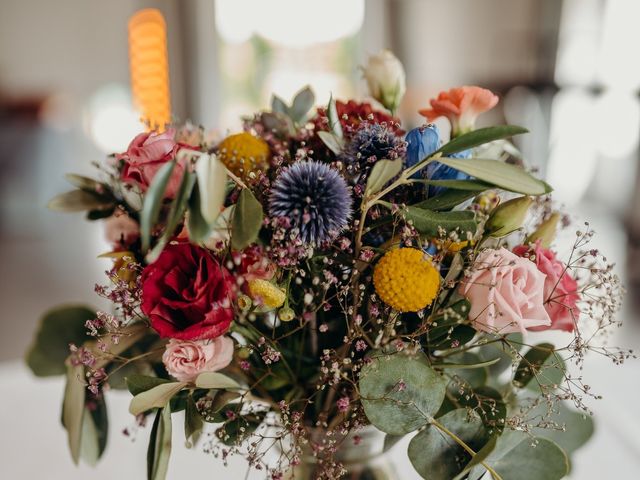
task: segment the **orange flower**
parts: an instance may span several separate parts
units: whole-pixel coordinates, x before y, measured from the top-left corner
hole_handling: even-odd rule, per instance
[[[439,117],[444,116],[450,120],[452,128],[452,136],[456,136],[472,130],[476,119],[480,114],[493,108],[498,102],[498,97],[489,90],[474,86],[462,86],[464,87],[453,88],[446,92],[441,92],[436,99],[430,100],[431,109],[423,109],[419,111],[420,115],[425,116],[430,123]]]

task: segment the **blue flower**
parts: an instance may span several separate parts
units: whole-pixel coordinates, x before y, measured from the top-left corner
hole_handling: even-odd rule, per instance
[[[299,229],[300,238],[304,243],[316,245],[334,239],[340,232],[346,228],[352,210],[352,199],[345,180],[336,170],[331,169],[328,165],[314,161],[300,161],[288,167],[279,174],[272,186],[269,201],[269,212],[272,217],[283,217],[289,219],[292,227]]]
[[[440,145],[439,131],[436,125],[431,124],[412,129],[406,136],[405,139],[407,143],[406,162],[406,167],[411,167],[415,165],[438,149]],[[422,176],[420,172],[413,176],[413,178],[418,178]]]

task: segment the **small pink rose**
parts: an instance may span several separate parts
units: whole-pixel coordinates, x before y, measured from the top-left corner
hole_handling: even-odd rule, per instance
[[[120,211],[116,211],[112,216],[106,219],[105,224],[105,235],[106,239],[112,246],[116,250],[128,249],[139,237],[139,224],[126,214]]]
[[[233,341],[228,337],[223,336],[210,340],[184,340],[171,339],[167,345],[162,359],[168,373],[179,381],[186,382],[193,382],[200,373],[217,371],[227,366],[232,360],[234,348]]]
[[[530,330],[539,331],[550,329],[573,332],[580,314],[580,310],[577,304],[580,298],[578,291],[578,285],[565,264],[557,259],[556,255],[552,250],[542,247],[539,240],[533,246],[521,245],[516,247],[512,250],[516,255],[533,260],[539,271],[546,275],[544,290],[544,306],[551,320],[551,326],[535,327]]]
[[[169,129],[162,133],[152,132],[141,133],[133,139],[126,152],[116,155],[116,160],[125,162],[120,175],[123,182],[139,186],[143,192],[147,190],[157,172],[165,163],[174,159],[181,148],[196,148],[183,144],[177,143],[175,139],[175,130]],[[178,190],[185,168],[184,162],[177,162],[166,190],[166,198],[174,198]]]
[[[497,249],[488,249],[481,252],[476,259],[471,273],[461,282],[460,291],[471,303],[470,316],[473,327],[481,331],[499,334],[521,332],[536,327],[552,325],[544,304],[544,291],[545,275],[537,269],[533,263],[516,255],[505,248]]]

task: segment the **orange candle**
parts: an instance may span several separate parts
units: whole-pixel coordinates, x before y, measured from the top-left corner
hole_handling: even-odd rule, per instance
[[[148,124],[148,129],[162,131],[171,120],[171,112],[166,27],[166,23],[162,14],[158,9],[144,9],[135,13],[131,18],[128,25],[131,84],[135,108],[140,111],[143,121]]]

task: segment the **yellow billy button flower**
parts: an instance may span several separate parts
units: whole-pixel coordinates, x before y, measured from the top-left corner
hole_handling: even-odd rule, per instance
[[[248,282],[248,284],[250,293],[254,300],[259,301],[264,306],[271,309],[278,308],[284,304],[286,297],[285,291],[274,284],[266,280],[260,279],[255,279]]]
[[[401,312],[417,312],[432,303],[436,296],[440,285],[440,274],[422,251],[412,248],[400,248],[387,252],[377,264],[374,270],[373,279],[375,290],[384,303]]]
[[[221,162],[234,174],[244,179],[248,178],[250,173],[261,170],[266,171],[269,166],[270,149],[268,145],[265,141],[246,132],[242,132],[228,136],[219,144],[217,155]]]

